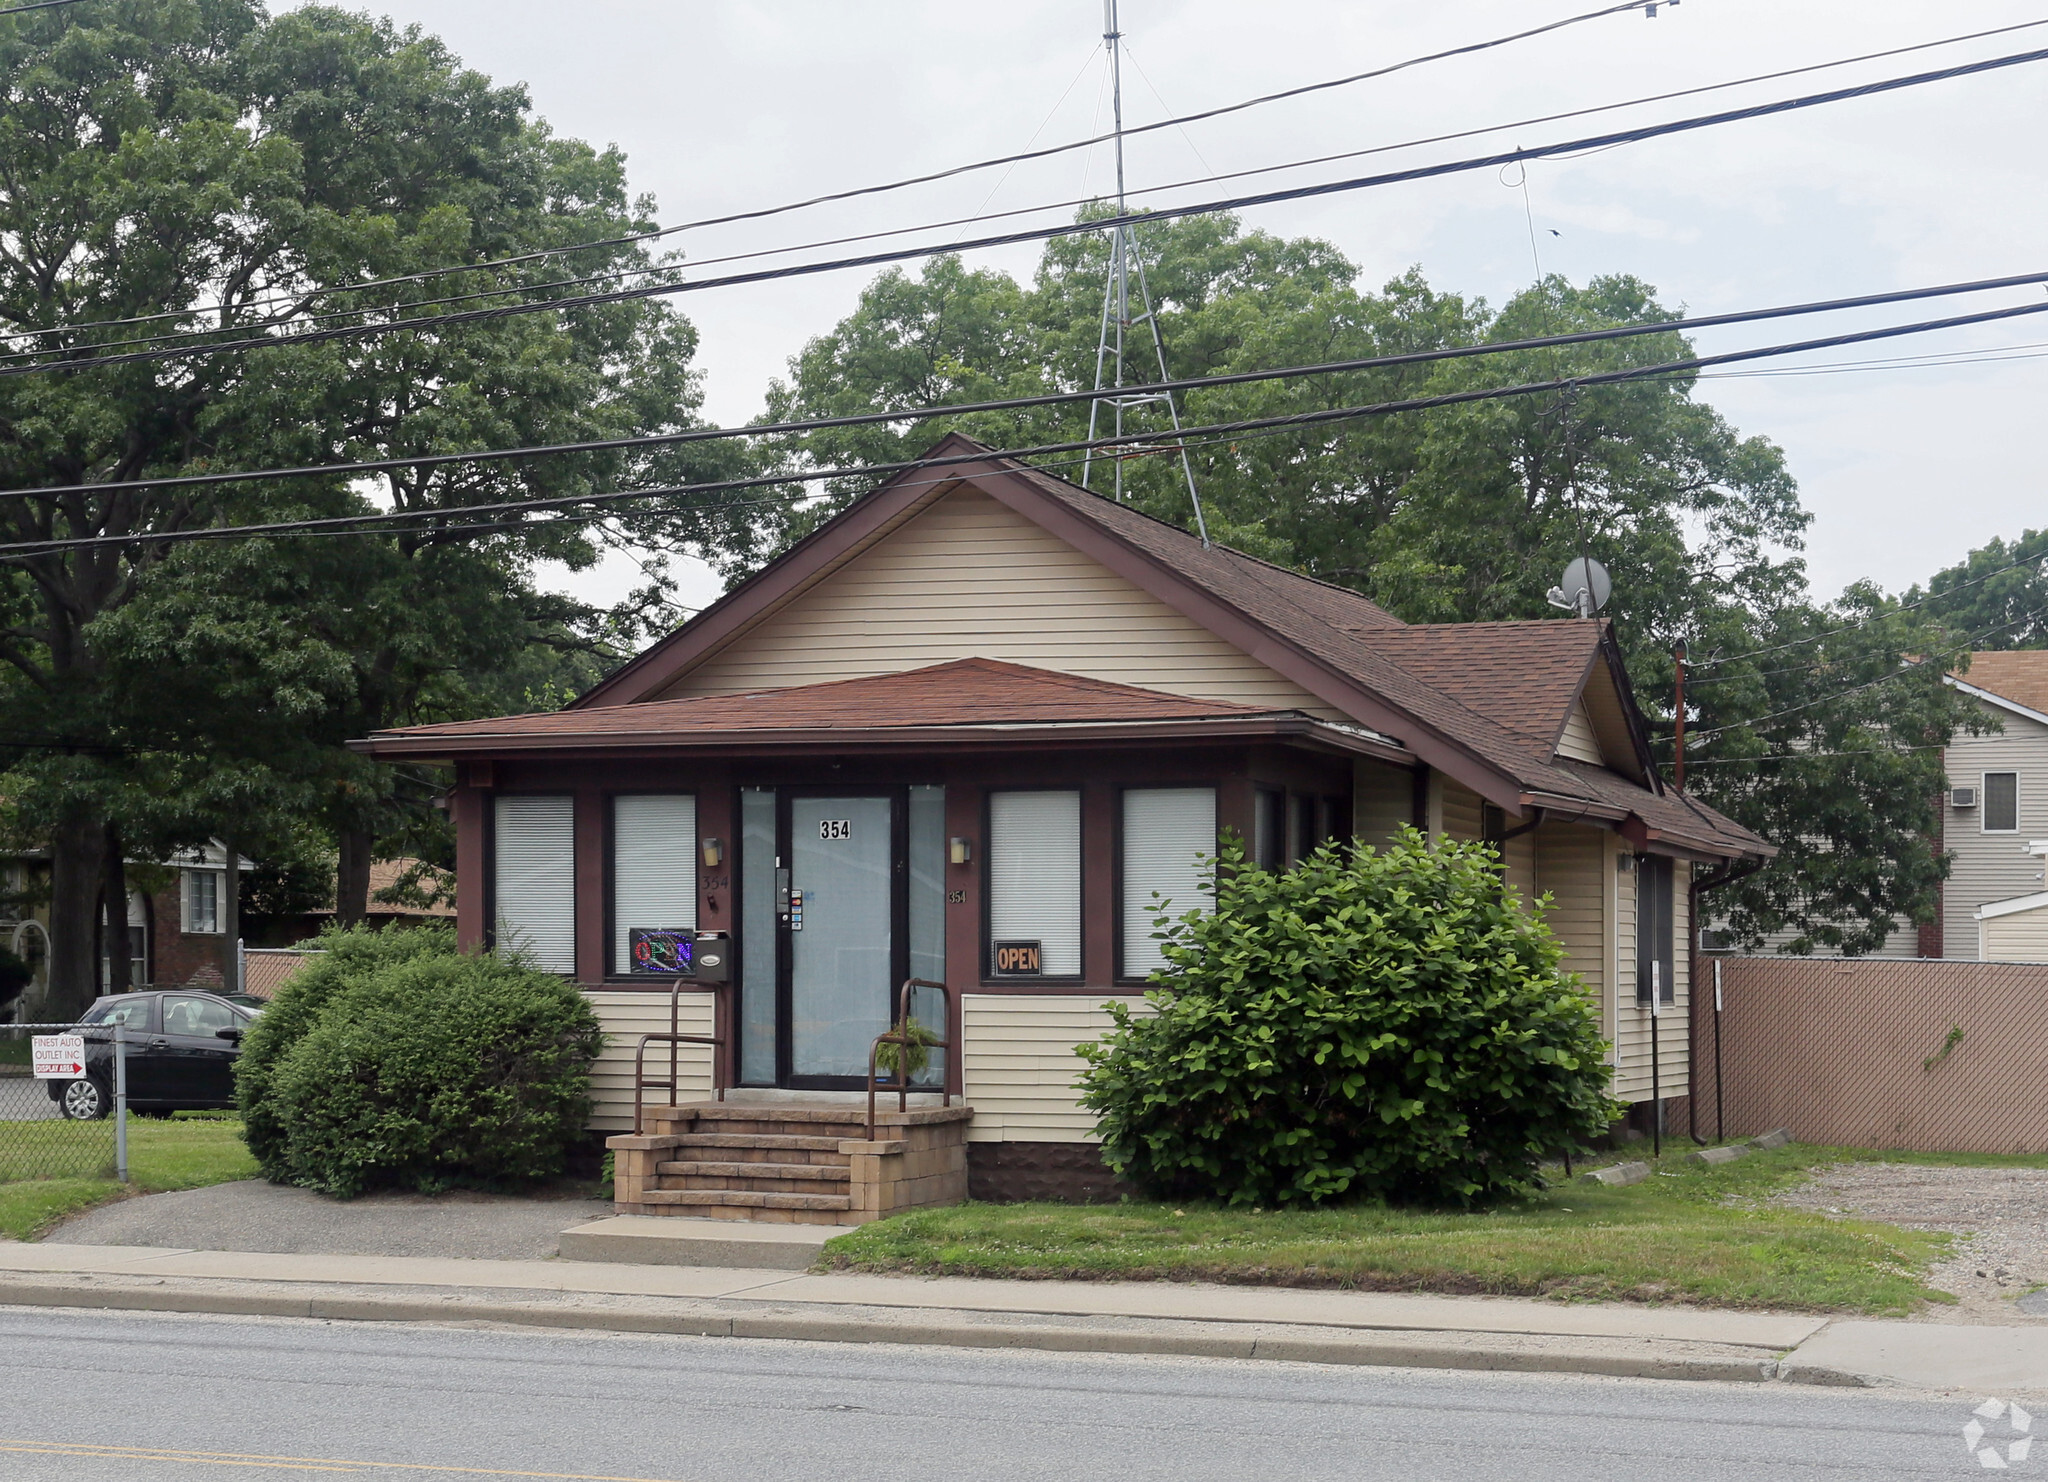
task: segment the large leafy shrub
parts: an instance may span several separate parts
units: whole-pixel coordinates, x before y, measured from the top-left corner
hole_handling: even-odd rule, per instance
[[[388,1185],[432,1191],[456,1184],[496,1187],[558,1175],[588,1118],[591,1065],[604,1038],[592,1009],[572,984],[518,962],[456,952],[444,932],[343,933],[329,938],[329,957],[291,980],[251,1033],[236,1079],[251,1146],[268,1178],[346,1197]]]
[[[1101,1043],[1084,1047],[1083,1104],[1098,1114],[1106,1161],[1151,1193],[1255,1205],[1312,1205],[1346,1196],[1448,1204],[1477,1203],[1528,1187],[1541,1159],[1607,1130],[1614,1115],[1593,1004],[1575,979],[1560,970],[1561,948],[1541,919],[1504,884],[1492,849],[1426,840],[1410,829],[1385,850],[1328,845],[1281,874],[1248,866],[1237,843],[1227,840],[1216,863],[1215,911],[1160,922],[1168,968],[1156,976],[1149,1017],[1112,1003],[1116,1027]]]

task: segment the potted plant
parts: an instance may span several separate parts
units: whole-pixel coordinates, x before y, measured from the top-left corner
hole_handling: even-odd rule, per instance
[[[901,1036],[903,1042],[884,1040],[875,1045],[875,1062],[878,1079],[899,1074],[906,1080],[925,1070],[930,1064],[930,1048],[939,1042],[939,1036],[911,1015],[891,1028],[889,1034]]]

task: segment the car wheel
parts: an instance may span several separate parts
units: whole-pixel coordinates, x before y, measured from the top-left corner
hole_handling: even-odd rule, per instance
[[[111,1099],[97,1082],[89,1078],[82,1078],[65,1084],[59,1105],[65,1118],[75,1120],[95,1120],[107,1116],[111,1109]]]

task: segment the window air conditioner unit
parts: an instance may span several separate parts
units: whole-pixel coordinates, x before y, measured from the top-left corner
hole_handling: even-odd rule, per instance
[[[1976,808],[1978,801],[1978,788],[1966,786],[1950,789],[1950,806],[1956,809],[1967,809]]]
[[[1735,943],[1732,933],[1727,931],[1703,928],[1700,933],[1699,941],[1700,951],[1710,953],[1725,953],[1734,951]]]

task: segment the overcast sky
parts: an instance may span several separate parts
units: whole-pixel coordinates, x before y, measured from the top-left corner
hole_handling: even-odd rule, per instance
[[[1001,4],[897,0],[393,0],[389,13],[440,34],[471,67],[529,87],[535,108],[561,133],[624,149],[635,189],[653,194],[665,223],[770,205],[1098,132],[1107,127],[1100,0],[1006,0]],[[1626,270],[1655,283],[1666,303],[1703,314],[2048,268],[2040,131],[2048,62],[1531,166],[1526,186],[1543,268],[1574,279]],[[1821,594],[1863,577],[1900,589],[1988,540],[2044,525],[2040,407],[2048,382],[2046,317],[1806,358],[1808,366],[1913,354],[1951,362],[1715,379],[1700,391],[1739,428],[1782,444],[1814,518],[1807,558]],[[1586,22],[1531,41],[1129,142],[1134,187],[1445,133],[1827,61],[2037,19],[2040,7],[2003,0],[1686,0],[1659,10]],[[1133,124],[1357,71],[1597,8],[1597,0],[1124,0],[1126,122]],[[1248,225],[1333,241],[1374,285],[1418,263],[1436,286],[1498,301],[1532,279],[1531,226],[1511,169],[1253,210]],[[681,238],[692,259],[1076,197],[1109,185],[1108,148]],[[844,273],[683,298],[700,331],[711,418],[749,418],[791,355],[849,311],[870,274]],[[1259,181],[1292,183],[1558,140],[2048,46],[2047,27],[1575,122],[1532,127]],[[2043,298],[2039,289],[1701,335],[1708,351]],[[637,572],[619,562],[558,584],[592,598],[615,598]],[[1021,248],[980,255],[1022,276],[1037,252]],[[717,590],[701,573],[681,596],[695,604]]]

